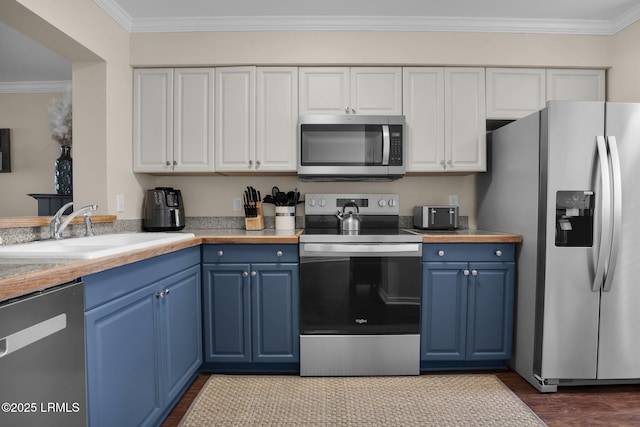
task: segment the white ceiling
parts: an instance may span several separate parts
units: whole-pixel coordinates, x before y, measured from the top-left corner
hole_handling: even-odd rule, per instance
[[[129,32],[233,31],[476,31],[607,35],[616,33],[640,18],[640,0],[179,0],[92,0]],[[68,61],[21,34],[0,21],[0,91],[14,91],[26,82],[45,82],[46,87],[61,81],[68,82],[71,78],[71,67]]]

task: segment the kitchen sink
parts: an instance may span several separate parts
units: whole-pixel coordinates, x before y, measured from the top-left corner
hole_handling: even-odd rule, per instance
[[[100,257],[119,254],[134,250],[148,248],[156,246],[190,239],[196,236],[192,233],[172,233],[156,232],[154,233],[129,233],[109,234],[75,238],[39,241],[22,244],[9,245],[0,247],[0,259],[9,258],[36,259],[92,259]]]

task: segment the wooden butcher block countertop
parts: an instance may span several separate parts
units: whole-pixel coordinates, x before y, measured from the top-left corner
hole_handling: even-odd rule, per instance
[[[9,299],[44,290],[50,287],[68,282],[84,276],[201,244],[297,244],[300,236],[305,231],[300,229],[285,231],[270,229],[259,231],[248,231],[240,229],[197,229],[184,231],[196,234],[194,238],[145,249],[134,250],[126,253],[87,260],[50,260],[0,259],[0,302]],[[412,230],[422,234],[424,243],[444,242],[455,243],[511,242],[516,243],[521,242],[521,235],[478,230],[432,231]]]

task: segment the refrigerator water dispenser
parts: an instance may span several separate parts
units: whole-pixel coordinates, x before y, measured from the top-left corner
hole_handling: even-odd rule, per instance
[[[589,247],[593,246],[594,213],[594,193],[591,191],[558,191],[556,194],[556,232],[555,245],[562,247]]]

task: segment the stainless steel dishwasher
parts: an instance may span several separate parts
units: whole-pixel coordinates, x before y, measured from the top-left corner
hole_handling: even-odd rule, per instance
[[[87,425],[86,412],[84,314],[84,299],[83,284],[79,282],[61,286],[0,303],[0,426],[83,426]]]

